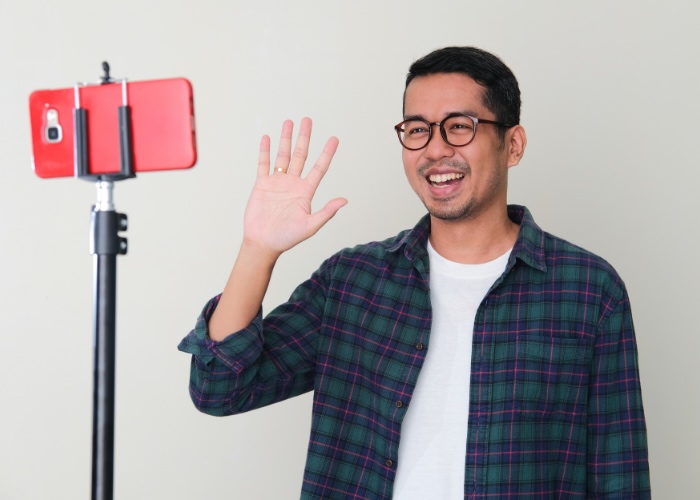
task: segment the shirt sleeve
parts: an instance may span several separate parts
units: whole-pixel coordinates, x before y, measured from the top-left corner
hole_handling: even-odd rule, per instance
[[[322,277],[323,273],[320,269],[308,280],[297,288],[288,301],[276,308],[263,319],[261,310],[248,327],[230,335],[220,342],[209,338],[207,324],[218,303],[220,296],[215,297],[208,302],[197,320],[194,328],[181,342],[178,347],[180,351],[192,354],[189,390],[193,402],[200,411],[217,416],[223,416],[241,413],[293,397],[313,389],[318,336],[321,329],[325,298],[325,285]]]
[[[602,317],[594,350],[589,396],[588,429],[588,498],[613,499],[651,499],[646,430],[640,383],[637,348],[628,295],[623,287],[619,300],[611,299],[607,305],[607,311]]]

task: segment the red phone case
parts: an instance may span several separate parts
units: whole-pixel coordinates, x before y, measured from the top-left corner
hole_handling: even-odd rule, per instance
[[[195,135],[193,97],[191,83],[183,78],[127,82],[127,98],[131,111],[134,172],[181,169],[193,167],[197,158]],[[73,110],[75,106],[75,88],[39,90],[32,93],[29,98],[34,170],[38,176],[45,178],[74,176],[74,147]],[[120,167],[118,109],[123,103],[122,83],[79,87],[80,106],[87,111],[87,129],[89,174],[104,174],[119,173]]]

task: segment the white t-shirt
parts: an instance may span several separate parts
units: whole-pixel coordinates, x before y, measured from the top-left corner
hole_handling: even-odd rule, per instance
[[[420,373],[414,393],[402,423],[396,477],[393,496],[394,500],[463,499],[469,399],[469,391],[473,328],[477,309],[491,286],[505,270],[510,251],[493,261],[475,265],[455,263],[439,256],[428,242],[430,265],[430,296],[433,318],[426,358]]]

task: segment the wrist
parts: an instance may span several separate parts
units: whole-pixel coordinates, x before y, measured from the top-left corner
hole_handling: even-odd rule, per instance
[[[254,262],[262,266],[266,266],[271,269],[275,264],[282,252],[278,251],[254,241],[244,238],[239,249],[238,259],[242,259],[250,263]]]

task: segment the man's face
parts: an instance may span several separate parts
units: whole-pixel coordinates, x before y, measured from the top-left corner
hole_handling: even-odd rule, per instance
[[[415,151],[403,149],[403,163],[409,183],[434,218],[445,220],[458,220],[474,217],[506,204],[507,172],[509,165],[508,134],[505,145],[499,137],[497,127],[491,124],[478,124],[476,134],[472,142],[465,146],[457,147],[448,145],[442,138],[438,126],[433,126],[431,141],[425,148]],[[483,87],[466,75],[459,73],[441,73],[414,78],[406,89],[404,107],[405,116],[421,117],[431,123],[440,122],[451,113],[464,113],[483,119],[497,120],[495,116],[483,103]]]

